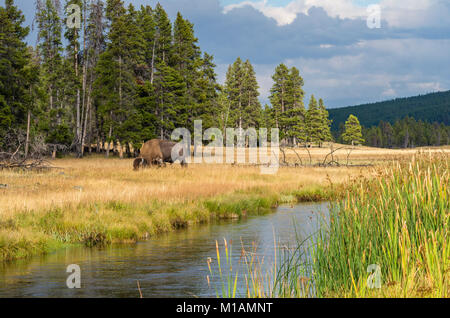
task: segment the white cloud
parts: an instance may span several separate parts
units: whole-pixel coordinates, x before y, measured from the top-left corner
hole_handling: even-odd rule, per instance
[[[263,0],[258,2],[244,1],[238,4],[232,4],[224,7],[224,14],[234,9],[250,6],[261,12],[267,17],[275,19],[280,27],[281,26],[291,24],[296,18],[299,13],[307,14],[309,9],[313,7],[320,7],[324,9],[330,17],[351,18],[355,18],[367,15],[366,8],[354,5],[352,0],[294,0],[285,6],[275,6],[271,4],[266,0]]]
[[[294,1],[290,3],[284,7],[278,7],[270,5],[267,0],[257,2],[245,1],[238,4],[232,4],[224,7],[224,13],[228,13],[229,11],[247,6],[250,6],[263,13],[266,17],[272,18],[276,20],[279,26],[291,24],[296,18],[298,13],[305,12],[301,7],[300,2],[304,1]]]
[[[266,16],[275,20],[279,26],[283,26],[293,23],[299,13],[308,14],[309,9],[313,7],[319,7],[324,9],[330,17],[343,19],[347,18],[352,19],[359,19],[368,17],[367,7],[355,4],[354,0],[293,0],[285,6],[278,6],[271,4],[268,0],[254,1],[250,1],[246,0],[237,4],[232,4],[224,7],[224,13],[227,13],[234,9],[250,6],[264,14]],[[443,0],[380,0],[379,4],[381,8],[382,19],[388,22],[389,26],[396,27],[412,27],[435,26],[442,23],[447,20],[450,13],[450,7],[445,4]]]
[[[382,96],[391,97],[396,95],[396,91],[392,88],[388,88],[382,92]]]

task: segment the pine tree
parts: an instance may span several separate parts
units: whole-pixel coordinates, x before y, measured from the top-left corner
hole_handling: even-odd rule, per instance
[[[323,134],[323,117],[321,112],[318,106],[317,101],[313,95],[312,95],[309,103],[309,107],[306,116],[306,121],[307,141],[311,143],[316,143],[320,145],[321,141],[324,139]]]
[[[29,85],[30,79],[25,69],[30,63],[30,56],[25,42],[25,38],[29,32],[29,28],[21,26],[25,20],[24,16],[20,10],[15,6],[13,0],[6,0],[4,8],[0,6],[0,135],[4,134],[6,130],[13,126],[18,127],[24,127],[27,121],[27,113],[30,96],[27,86]]]
[[[197,81],[200,75],[199,68],[202,64],[200,48],[197,45],[198,40],[194,35],[193,24],[187,20],[183,19],[182,15],[178,11],[177,17],[174,23],[173,32],[173,48],[172,63],[175,68],[183,79],[186,87],[185,95],[183,99],[183,105],[179,105],[178,113],[187,114],[185,123],[179,123],[184,127],[189,127],[193,129],[194,120],[200,115],[197,108],[198,106],[196,98],[198,87],[196,87]]]
[[[230,123],[236,128],[246,129],[259,127],[262,114],[262,109],[258,98],[259,94],[258,89],[259,87],[256,79],[256,75],[252,65],[248,59],[245,63],[238,57],[234,63],[230,65],[226,76],[225,91],[230,102]]]
[[[46,134],[46,141],[50,144],[54,144],[53,153],[54,158],[56,155],[57,145],[71,146],[73,140],[71,110],[66,103],[64,89],[66,84],[64,79],[66,75],[64,62],[62,56],[62,22],[60,16],[60,4],[59,0],[45,0],[45,2],[38,0],[36,3],[36,20],[38,27],[38,48],[41,59],[41,80],[43,88],[46,93],[45,101],[42,114],[39,121],[40,130]]]
[[[230,102],[230,120],[234,128],[243,128],[244,121],[243,105],[244,93],[243,88],[243,84],[245,75],[241,58],[238,57],[234,63],[229,66],[226,76],[225,91]]]
[[[270,99],[272,106],[273,113],[273,117],[275,122],[275,127],[280,129],[281,133],[280,139],[284,139],[286,135],[286,110],[287,96],[289,77],[289,69],[283,64],[281,64],[275,68],[275,73],[272,77],[274,84],[271,90],[271,94]]]
[[[97,150],[99,150],[99,145],[101,138],[101,133],[102,127],[100,127],[101,121],[97,121],[98,108],[97,110],[98,103],[95,98],[94,89],[94,83],[97,78],[97,73],[95,72],[100,56],[106,49],[106,42],[104,32],[106,27],[104,21],[104,5],[102,0],[96,0],[91,2],[87,24],[86,37],[86,46],[85,68],[86,76],[85,80],[86,94],[86,109],[84,121],[82,146],[83,153],[86,140],[89,147],[92,143],[92,139],[95,131],[97,139]]]
[[[220,125],[216,125],[217,121],[217,116],[221,116],[221,114],[216,112],[219,106],[218,92],[221,88],[216,81],[215,65],[213,61],[213,56],[206,53],[204,53],[198,72],[198,75],[194,87],[193,95],[196,103],[196,107],[193,111],[193,116],[194,120],[198,119],[202,119],[204,130],[213,127],[223,127]]]
[[[172,62],[173,60],[172,56],[173,52],[172,43],[173,36],[172,35],[172,26],[167,14],[163,7],[158,3],[155,9],[156,33],[155,42],[156,46],[155,53],[155,57],[153,65],[156,67],[159,64],[163,63],[166,65],[172,66]]]
[[[81,76],[83,67],[80,62],[82,54],[80,42],[81,38],[81,29],[75,26],[76,27],[66,27],[66,31],[64,35],[68,43],[66,60],[67,67],[65,67],[66,72],[64,73],[65,77],[65,99],[68,99],[68,103],[71,104],[74,110],[75,124],[74,130],[76,151],[78,156],[81,157],[82,153],[82,103],[81,99],[83,93],[80,91],[85,88],[82,85],[82,80]],[[65,25],[68,26],[72,13],[68,11],[70,6],[75,5],[81,9],[80,16],[80,22],[83,21],[83,4],[81,0],[68,0],[65,5],[64,10],[66,14],[65,21]]]
[[[304,83],[298,69],[294,67],[289,70],[283,63],[276,67],[273,77],[274,84],[271,90],[272,115],[274,119],[276,127],[280,129],[281,136],[279,137],[286,143],[294,144],[298,142],[304,142],[306,139],[305,112],[304,103],[304,94],[303,87]]]
[[[323,99],[319,99],[319,110],[321,114],[322,118],[322,136],[321,142],[329,142],[333,140],[332,134],[331,133],[331,126],[332,122],[329,118],[329,114],[325,107]]]
[[[304,93],[303,88],[304,82],[297,68],[294,67],[290,69],[288,78],[287,91],[287,99],[288,107],[284,117],[284,121],[286,125],[286,135],[292,144],[295,145],[299,142],[305,142],[307,137],[305,118],[306,120],[306,111],[304,105]]]
[[[133,6],[129,7],[128,14],[124,6],[122,0],[108,0],[106,8],[106,17],[109,29],[107,47],[106,51],[101,55],[97,66],[96,95],[100,103],[99,108],[99,112],[106,126],[103,130],[108,142],[117,141],[128,142],[127,136],[121,128],[122,124],[129,119],[134,111],[133,107],[135,94],[135,79],[134,68],[136,64],[136,38],[129,33],[134,31],[131,27],[134,23],[135,12]],[[106,152],[106,156],[109,156],[109,146]]]
[[[155,80],[154,84],[155,90],[157,108],[158,124],[161,139],[169,138],[172,130],[178,127],[184,127],[183,123],[186,123],[188,116],[184,111],[183,113],[185,102],[184,102],[186,87],[186,85],[178,71],[161,61],[157,66],[157,71],[155,74]]]
[[[362,136],[362,130],[361,126],[357,117],[351,114],[345,124],[345,130],[342,136],[342,138],[345,143],[354,145],[357,144],[363,144],[364,140]]]
[[[139,71],[138,78],[143,81],[148,81],[153,84],[154,59],[156,52],[155,53],[156,45],[156,24],[154,16],[154,10],[149,6],[141,6],[141,9],[138,14],[137,21],[138,26],[142,33],[142,45],[143,43],[142,53],[143,59],[141,67]]]
[[[262,111],[261,105],[258,98],[259,96],[259,86],[256,78],[256,74],[252,65],[248,59],[243,65],[243,69],[244,75],[242,86],[243,94],[243,129],[253,128],[258,129],[261,121]]]

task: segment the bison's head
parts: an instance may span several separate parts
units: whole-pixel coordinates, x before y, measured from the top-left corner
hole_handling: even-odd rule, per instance
[[[141,167],[145,167],[149,165],[148,164],[147,161],[143,158],[138,158],[134,160],[134,165],[133,163],[134,169],[135,171],[139,170]]]

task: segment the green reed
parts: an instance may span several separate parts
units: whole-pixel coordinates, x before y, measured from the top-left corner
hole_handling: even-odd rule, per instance
[[[314,282],[318,296],[379,297],[393,296],[406,297],[420,297],[425,296],[445,297],[449,296],[450,248],[448,242],[450,225],[449,220],[450,216],[448,156],[442,155],[436,157],[420,157],[407,164],[398,164],[379,172],[375,179],[358,182],[349,190],[345,201],[335,204],[332,209],[329,225],[322,228],[318,236],[318,241],[313,250],[313,272]],[[367,282],[371,274],[367,269],[370,264],[380,265],[382,285],[380,289],[369,289]]]

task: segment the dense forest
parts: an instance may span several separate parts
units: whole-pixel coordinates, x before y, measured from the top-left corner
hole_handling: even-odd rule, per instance
[[[450,126],[446,126],[442,123],[440,124],[436,122],[432,123],[425,122],[421,120],[417,121],[413,118],[409,117],[405,117],[404,119],[397,121],[392,125],[388,122],[381,121],[378,126],[373,126],[370,128],[363,128],[363,135],[367,146],[386,148],[410,148],[424,146],[433,146],[450,145]]]
[[[1,11],[1,44],[0,133],[4,136],[12,130],[26,131],[25,149],[32,139],[40,136],[54,151],[73,151],[80,157],[94,144],[98,151],[106,144],[104,151],[109,155],[111,144],[138,148],[143,141],[155,138],[169,139],[173,128],[184,127],[193,130],[194,120],[203,119],[203,128],[279,128],[284,142],[321,142],[331,140],[330,124],[323,100],[312,97],[307,111],[304,106],[303,80],[298,69],[279,65],[275,71],[271,97],[272,107],[261,108],[255,72],[250,61],[239,58],[229,67],[224,85],[217,84],[213,57],[199,48],[193,25],[179,13],[172,23],[160,3],[154,8],[142,5],[138,11],[132,4],[125,8],[122,0],[93,1],[73,0],[63,3],[58,0],[36,0],[35,25],[38,31],[38,45],[30,48],[24,41],[31,28],[23,26],[25,19],[12,0],[7,0]],[[77,22],[76,8],[80,8]]]
[[[35,48],[24,42],[31,28],[25,25],[25,18],[12,0],[5,0],[5,6],[0,8],[0,146],[3,152],[19,152],[26,157],[32,144],[40,143],[40,147],[54,156],[58,153],[71,152],[82,158],[86,151],[103,151],[108,157],[111,150],[125,149],[129,156],[145,141],[155,138],[168,139],[175,128],[184,127],[193,132],[194,120],[203,120],[203,129],[214,128],[279,128],[282,143],[292,145],[321,144],[333,140],[382,146],[419,146],[424,139],[431,143],[448,143],[448,129],[443,127],[436,136],[416,139],[412,128],[408,130],[408,138],[404,137],[404,129],[393,129],[394,138],[389,137],[388,129],[363,129],[363,137],[357,118],[347,116],[341,123],[342,131],[333,138],[329,113],[336,114],[336,110],[327,110],[324,100],[312,95],[305,108],[304,81],[298,68],[279,64],[274,71],[269,105],[261,106],[259,99],[259,88],[254,69],[250,61],[239,58],[229,66],[223,86],[217,82],[213,55],[201,51],[194,33],[194,25],[179,13],[172,22],[160,3],[154,7],[142,6],[137,10],[132,4],[125,8],[123,0],[67,0],[36,0],[34,26],[39,36]],[[343,124],[347,117],[350,119],[347,133]],[[372,118],[379,120],[382,111]],[[427,131],[437,126],[426,126]],[[367,125],[367,121],[362,120],[363,127]],[[335,124],[341,120],[335,116]],[[434,103],[440,106],[446,102]]]
[[[390,123],[392,125],[399,120],[409,117],[429,123],[442,123],[448,127],[450,124],[450,91],[446,91],[405,98],[398,98],[393,100],[356,106],[333,109],[329,109],[330,117],[333,121],[332,130],[338,132],[340,124],[344,123],[350,114],[357,116],[362,126],[369,127],[378,125],[381,121]]]
[[[401,98],[389,101],[335,109],[330,109],[329,111],[332,122],[332,133],[336,141],[343,142],[342,135],[345,129],[344,124],[349,115],[356,115],[363,127],[363,134],[364,144],[368,146],[384,148],[409,148],[425,146],[440,146],[450,144],[450,91],[405,98]]]

